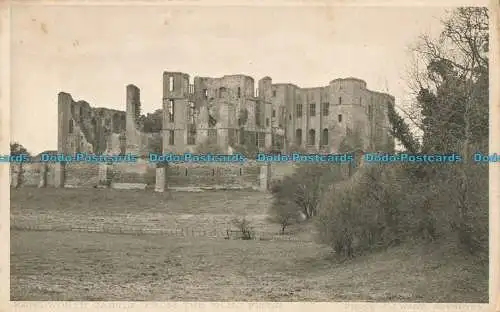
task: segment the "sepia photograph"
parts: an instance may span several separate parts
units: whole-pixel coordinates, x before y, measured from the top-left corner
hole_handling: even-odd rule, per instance
[[[486,6],[376,6],[264,4],[216,5],[176,2],[166,5],[47,4],[21,1],[10,3],[10,154],[0,156],[10,182],[10,301],[275,302],[490,303],[490,165],[500,161],[500,152],[490,148],[490,106],[491,16],[499,13]]]

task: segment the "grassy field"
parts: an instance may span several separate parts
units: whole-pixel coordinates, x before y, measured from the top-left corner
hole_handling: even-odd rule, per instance
[[[219,191],[159,193],[136,190],[84,189],[69,189],[59,190],[51,188],[44,189],[32,188],[11,190],[11,225],[23,228],[30,225],[66,225],[83,226],[97,224],[113,225],[125,227],[145,227],[167,229],[183,229],[209,232],[216,229],[220,232],[225,232],[228,228],[232,227],[233,219],[246,217],[250,221],[257,231],[278,232],[279,226],[267,222],[267,213],[271,198],[269,194],[252,191]]]
[[[97,233],[11,230],[11,300],[72,300],[221,301],[366,301],[447,302],[487,302],[488,276],[482,265],[455,250],[452,244],[437,243],[426,246],[402,246],[342,263],[335,259],[329,248],[309,242],[223,240],[204,238],[178,238],[159,235],[120,235]],[[161,220],[165,226],[170,224],[168,220],[192,216],[189,222],[194,226],[205,226],[208,219],[218,220],[236,216],[264,216],[271,198],[264,193],[232,191],[196,193],[172,193],[169,200],[167,194],[105,190],[43,190],[26,188],[12,191],[11,222],[63,222],[90,221],[92,217],[127,222],[146,221],[150,218]],[[261,218],[262,227],[266,226],[265,219]]]

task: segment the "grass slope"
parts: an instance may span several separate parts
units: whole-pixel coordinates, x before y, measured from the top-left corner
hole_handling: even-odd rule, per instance
[[[242,301],[395,301],[418,302],[486,302],[488,294],[488,266],[455,250],[452,243],[437,242],[426,246],[405,245],[382,252],[359,257],[349,262],[339,263],[328,248],[311,242],[217,240],[205,238],[179,238],[156,235],[117,235],[100,233],[44,232],[11,230],[11,300],[67,300]],[[200,227],[207,226],[207,217],[217,220],[237,215],[257,216],[264,215],[270,202],[269,196],[261,193],[236,191],[193,193],[173,193],[170,200],[167,195],[144,192],[101,190],[43,190],[26,188],[12,191],[11,221],[46,223],[76,222],[82,219],[91,222],[91,217],[115,219],[121,222],[149,222],[150,218],[169,220],[164,225],[191,215],[190,224]]]

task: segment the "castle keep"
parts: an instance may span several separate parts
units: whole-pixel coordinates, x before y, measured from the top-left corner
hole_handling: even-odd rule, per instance
[[[200,145],[217,146],[228,153],[240,146],[251,146],[262,151],[281,151],[292,146],[300,147],[310,151],[337,152],[343,139],[355,133],[361,137],[364,151],[392,151],[395,143],[389,134],[388,105],[394,102],[394,97],[387,94],[368,90],[365,82],[356,78],[334,79],[326,86],[311,88],[302,88],[290,83],[273,84],[270,77],[264,77],[255,84],[254,78],[243,75],[229,75],[219,78],[195,77],[191,83],[189,74],[177,72],[163,72],[163,98],[162,109],[149,116],[159,118],[160,126],[155,129],[145,126],[145,118],[141,113],[140,89],[133,85],[126,86],[126,112],[102,108],[94,108],[84,101],[74,101],[69,93],[60,92],[58,98],[59,125],[58,142],[58,153],[86,152],[91,153],[137,153],[143,155],[149,152],[196,152]]]

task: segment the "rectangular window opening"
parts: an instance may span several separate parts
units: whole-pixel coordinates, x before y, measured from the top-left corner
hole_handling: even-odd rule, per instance
[[[175,113],[174,100],[169,100],[168,114],[168,118],[169,122],[174,122],[175,118],[174,117]]]
[[[169,145],[174,145],[175,141],[174,139],[176,138],[174,136],[175,134],[174,130],[169,130]]]
[[[315,103],[311,104],[310,105],[310,116],[316,116],[316,107]]]
[[[302,104],[297,104],[296,107],[296,116],[298,117],[302,117]]]
[[[171,76],[169,78],[169,90],[170,92],[174,91],[174,78],[175,77]]]
[[[328,116],[329,114],[329,103],[327,102],[325,103],[323,103],[323,113],[322,111],[323,116]]]

